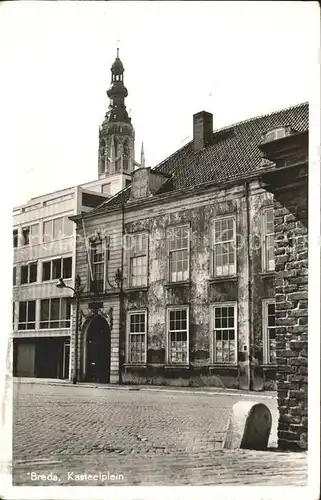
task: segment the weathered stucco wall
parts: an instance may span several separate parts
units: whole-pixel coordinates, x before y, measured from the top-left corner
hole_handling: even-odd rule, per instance
[[[84,322],[91,313],[88,305],[94,301],[104,302],[98,313],[105,314],[113,307],[112,348],[112,378],[114,382],[186,385],[203,385],[248,388],[249,380],[249,353],[251,348],[253,354],[252,363],[252,372],[254,379],[254,389],[273,388],[276,368],[262,365],[262,299],[274,297],[274,275],[262,275],[262,220],[261,215],[262,207],[271,206],[272,196],[263,190],[255,183],[250,186],[249,207],[250,212],[248,221],[245,187],[241,185],[226,189],[209,190],[201,195],[180,199],[164,199],[161,204],[128,204],[124,211],[124,233],[147,231],[149,235],[149,253],[148,286],[141,289],[130,289],[128,279],[129,254],[125,244],[122,261],[122,231],[123,223],[121,210],[85,219],[85,235],[81,222],[77,227],[76,264],[84,290],[80,305],[83,315],[83,322],[79,332],[77,357],[80,371],[83,350]],[[238,359],[235,364],[212,363],[211,355],[210,305],[219,302],[237,302]],[[233,214],[236,218],[236,276],[212,279],[211,267],[213,218]],[[189,365],[175,366],[168,364],[166,357],[166,320],[167,306],[182,305],[189,307]],[[183,285],[169,284],[166,233],[168,225],[190,224],[190,282]],[[98,233],[109,236],[110,244],[107,263],[106,290],[99,297],[88,290],[88,263],[86,240]],[[148,329],[147,352],[147,363],[143,365],[125,363],[127,311],[144,308],[147,312]],[[123,263],[124,294],[115,293],[110,283],[115,286],[114,276]],[[74,366],[75,325],[73,320],[71,351],[72,370]],[[252,292],[252,304],[249,308],[249,281]],[[250,345],[250,329],[252,324],[253,337]],[[247,239],[248,223],[250,233]]]
[[[253,338],[252,349],[255,354],[254,365],[255,389],[272,388],[276,369],[266,367],[267,374],[272,371],[272,382],[268,380],[262,366],[262,298],[274,298],[274,278],[262,276],[261,234],[262,221],[261,216],[262,206],[272,206],[272,195],[260,190],[256,184],[251,187],[249,204],[250,212],[250,247],[251,257],[248,263],[248,256],[246,200],[243,186],[238,186],[228,190],[217,190],[202,196],[195,197],[138,210],[133,210],[125,213],[125,232],[130,233],[145,231],[149,232],[149,263],[148,288],[144,290],[127,290],[125,295],[124,314],[131,309],[148,309],[148,333],[147,366],[126,366],[122,376],[123,382],[140,383],[162,383],[182,385],[207,385],[248,388],[249,344],[249,308],[248,299],[249,277],[251,273]],[[232,302],[237,302],[238,334],[238,362],[234,364],[213,364],[210,355],[210,305],[217,302]],[[236,215],[237,251],[237,276],[233,278],[211,279],[211,239],[213,219],[222,215]],[[189,366],[174,367],[166,364],[166,308],[172,305],[189,305],[189,337],[190,361]],[[182,285],[168,285],[168,264],[166,240],[166,228],[172,224],[190,224],[191,230],[190,259],[190,284]],[[129,258],[124,258],[125,287],[128,287],[128,266]],[[249,263],[252,271],[249,275]]]

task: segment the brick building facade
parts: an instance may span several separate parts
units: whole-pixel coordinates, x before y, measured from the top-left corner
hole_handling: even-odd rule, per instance
[[[266,157],[277,166],[274,171],[263,176],[267,188],[274,195],[274,218],[276,275],[275,284],[276,314],[276,327],[277,390],[279,415],[278,432],[279,447],[307,449],[308,416],[307,412],[308,378],[308,132],[306,131],[266,144],[261,147]]]
[[[273,226],[274,196],[263,174],[276,170],[274,162],[265,159],[259,149],[261,143],[274,143],[283,138],[294,138],[308,130],[308,106],[304,104],[260,117],[213,132],[213,116],[204,111],[193,116],[194,139],[155,168],[140,168],[133,172],[131,185],[90,213],[72,217],[77,227],[76,264],[82,285],[78,339],[72,346],[72,370],[78,369],[79,379],[129,383],[221,386],[259,390],[276,388],[278,339],[275,324],[279,299],[275,303],[274,230]]]

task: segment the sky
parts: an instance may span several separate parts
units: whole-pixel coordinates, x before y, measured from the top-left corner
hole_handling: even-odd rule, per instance
[[[309,100],[312,91],[313,72],[319,59],[318,2],[99,2],[47,1],[35,2],[24,1],[0,3],[0,137],[2,152],[6,153],[5,171],[12,173],[12,206],[23,205],[29,198],[97,179],[98,129],[108,108],[107,89],[110,83],[110,67],[115,58],[117,44],[125,69],[124,81],[129,93],[127,104],[136,133],[136,158],[139,162],[141,144],[143,140],[147,166],[153,167],[191,139],[193,114],[202,110],[213,112],[214,130],[259,115]]]

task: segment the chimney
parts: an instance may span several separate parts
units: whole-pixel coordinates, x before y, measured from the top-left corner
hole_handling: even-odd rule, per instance
[[[193,115],[193,135],[194,151],[200,150],[211,144],[213,139],[213,114],[205,111],[201,111]]]

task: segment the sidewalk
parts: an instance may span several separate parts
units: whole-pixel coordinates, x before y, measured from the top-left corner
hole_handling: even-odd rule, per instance
[[[57,385],[77,388],[82,387],[115,390],[148,391],[176,392],[192,394],[225,395],[255,398],[276,399],[276,391],[248,391],[236,389],[213,387],[190,387],[170,386],[136,385],[105,384],[81,382],[77,384],[73,384],[69,380],[63,379],[52,379],[23,377],[14,377],[12,381],[16,384],[22,383],[25,384],[30,384]]]

